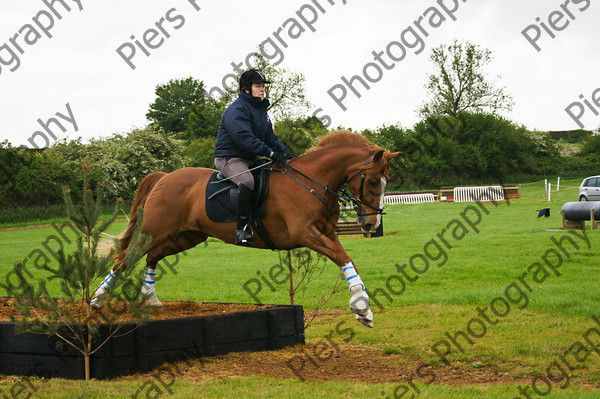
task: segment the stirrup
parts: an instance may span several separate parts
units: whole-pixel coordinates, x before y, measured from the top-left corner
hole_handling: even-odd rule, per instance
[[[254,243],[254,236],[251,230],[247,224],[243,229],[236,229],[235,244],[236,245],[248,246],[252,246]]]

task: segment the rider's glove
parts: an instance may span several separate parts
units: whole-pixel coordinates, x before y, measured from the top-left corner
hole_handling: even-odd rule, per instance
[[[279,152],[271,151],[270,155],[268,156],[275,162],[285,164],[286,160],[286,156],[283,153]]]

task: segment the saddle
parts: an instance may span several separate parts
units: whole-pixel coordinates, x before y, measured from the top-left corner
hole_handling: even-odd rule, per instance
[[[207,183],[206,192],[205,207],[207,215],[212,222],[236,222],[237,197],[238,193],[237,185],[228,180],[219,172],[214,172]],[[269,181],[270,169],[266,163],[263,167],[252,171],[255,180],[252,199],[253,205],[251,213],[252,226],[255,231],[271,249],[275,249],[275,246],[262,222],[265,211],[266,199],[269,188]]]

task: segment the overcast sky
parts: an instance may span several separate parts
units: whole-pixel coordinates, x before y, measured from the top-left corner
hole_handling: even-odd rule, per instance
[[[489,76],[515,98],[514,110],[504,116],[531,129],[546,130],[575,130],[580,126],[565,110],[582,95],[589,105],[572,105],[571,110],[585,128],[596,129],[600,124],[600,107],[594,104],[592,93],[600,87],[600,52],[598,48],[600,6],[588,0],[423,0],[319,0],[281,1],[271,0],[240,1],[144,0],[114,1],[63,0],[70,12],[56,0],[54,13],[42,0],[0,1],[0,141],[7,139],[14,145],[43,146],[45,139],[39,134],[30,140],[35,131],[44,131],[38,120],[47,121],[53,117],[64,125],[64,134],[55,123],[48,126],[58,138],[98,137],[145,126],[148,106],[154,99],[154,87],[171,79],[191,76],[203,81],[208,89],[221,85],[222,78],[232,70],[231,62],[240,63],[265,40],[271,40],[280,50],[267,46],[278,65],[305,74],[307,97],[321,113],[332,117],[332,127],[342,125],[357,130],[395,123],[410,128],[418,119],[415,111],[426,98],[425,81],[432,67],[429,58],[432,47],[450,43],[453,39],[468,40],[491,50],[494,58],[487,70]],[[341,80],[357,75],[371,87],[367,90],[357,79],[353,82],[360,98]],[[341,107],[327,92],[337,85],[332,93],[339,97],[347,91]],[[539,50],[521,33],[525,28]],[[379,61],[374,60],[373,52],[382,53]],[[600,89],[595,98],[600,105]]]

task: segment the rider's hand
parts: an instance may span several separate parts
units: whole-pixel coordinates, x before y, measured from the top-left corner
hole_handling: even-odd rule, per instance
[[[275,162],[285,164],[286,162],[286,156],[283,154],[284,153],[271,151],[270,155],[268,156]]]
[[[285,155],[286,159],[288,159],[289,160],[294,158],[298,156],[297,155],[290,153],[286,153]]]

